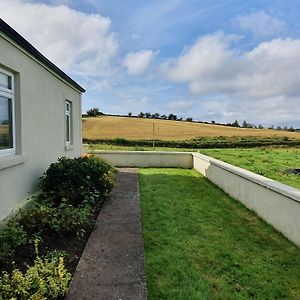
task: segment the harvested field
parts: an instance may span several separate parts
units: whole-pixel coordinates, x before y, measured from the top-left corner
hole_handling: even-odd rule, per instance
[[[293,139],[300,139],[300,132],[292,132],[262,129],[249,129],[207,124],[188,122],[151,119],[108,116],[100,116],[102,117],[84,118],[83,121],[83,138],[90,140],[105,139],[122,138],[130,140],[153,140],[153,123],[154,125],[154,138],[158,140],[184,140],[199,137],[215,137],[219,136],[230,137],[234,136],[243,137],[287,137]]]

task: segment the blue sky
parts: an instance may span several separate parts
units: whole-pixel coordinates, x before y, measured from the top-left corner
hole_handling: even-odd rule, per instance
[[[97,1],[93,0],[51,0],[37,1],[15,0],[0,0],[0,16],[51,60],[86,88],[87,92],[83,96],[83,111],[95,106],[105,113],[121,114],[145,112],[174,113],[182,117],[192,117],[197,120],[224,122],[232,122],[236,119],[266,125],[282,125],[300,127],[300,0],[263,0],[257,1],[221,0],[217,1],[175,0],[162,1],[110,0]],[[16,19],[15,11],[23,11]]]

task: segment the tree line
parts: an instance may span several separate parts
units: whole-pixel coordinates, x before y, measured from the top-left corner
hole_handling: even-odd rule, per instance
[[[199,121],[194,121],[192,117],[188,117],[184,119],[181,116],[180,118],[175,114],[171,113],[166,115],[166,114],[153,113],[147,112],[140,112],[139,114],[135,115],[131,112],[130,112],[126,115],[129,117],[143,118],[152,119],[171,120],[175,121],[179,121],[192,122],[208,124],[217,125],[228,126],[233,127],[255,129],[263,129],[280,130],[293,132],[296,131],[291,125],[291,127],[283,126],[285,127],[277,126],[276,127],[272,125],[268,127],[265,127],[261,124],[256,125],[256,124],[248,122],[244,120],[241,125],[236,119],[234,122],[230,123],[219,123],[213,120],[211,122]],[[87,116],[92,117],[103,115],[105,114],[98,109],[100,108],[91,108],[86,112]]]

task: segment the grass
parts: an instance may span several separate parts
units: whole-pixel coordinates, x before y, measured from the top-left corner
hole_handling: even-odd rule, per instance
[[[256,173],[281,182],[300,189],[300,176],[295,174],[288,174],[286,169],[293,168],[300,168],[300,148],[255,148],[253,149],[202,149],[201,152],[202,153],[229,163]]]
[[[176,169],[141,169],[139,174],[147,277],[148,295],[150,300],[159,299],[278,299],[300,299],[300,255],[299,250],[271,227],[263,222],[253,213],[231,198],[195,171]]]
[[[153,140],[153,123],[154,125],[154,139],[161,140],[184,140],[199,137],[217,137],[221,136],[226,137],[231,137],[235,136],[242,137],[284,137],[288,137],[294,139],[300,139],[300,133],[296,132],[278,131],[274,130],[237,128],[224,126],[198,123],[151,119],[139,118],[108,116],[100,116],[102,117],[84,118],[83,121],[83,138],[89,140],[111,139],[118,138],[122,138],[130,140]]]

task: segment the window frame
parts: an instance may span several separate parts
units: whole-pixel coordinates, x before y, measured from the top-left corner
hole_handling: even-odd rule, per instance
[[[73,138],[72,133],[73,132],[72,125],[73,121],[72,113],[73,115],[72,108],[72,103],[70,100],[66,99],[65,99],[64,103],[65,111],[64,117],[65,123],[65,146],[71,146],[73,143]],[[67,115],[69,118],[69,125],[68,130],[69,140],[67,140],[67,127],[66,129],[67,123]],[[69,106],[69,108],[67,111],[67,106]]]
[[[14,74],[0,67],[0,73],[1,73],[10,77],[11,77],[11,89],[5,88],[0,86],[0,96],[4,98],[7,98],[11,100],[12,128],[12,143],[13,147],[12,148],[4,149],[0,150],[0,157],[7,155],[12,155],[16,154],[16,135],[15,114],[15,87]]]

